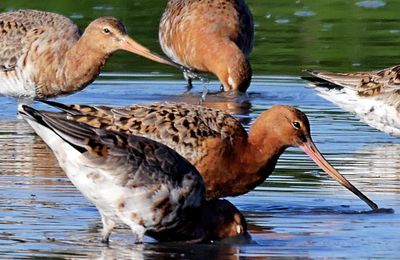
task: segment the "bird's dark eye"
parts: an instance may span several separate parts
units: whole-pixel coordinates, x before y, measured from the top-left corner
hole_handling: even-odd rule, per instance
[[[299,122],[295,121],[296,122],[292,122],[292,126],[296,129],[300,129],[300,125],[301,126]]]
[[[107,28],[104,28],[103,31],[105,34],[109,34],[110,32],[111,31]]]

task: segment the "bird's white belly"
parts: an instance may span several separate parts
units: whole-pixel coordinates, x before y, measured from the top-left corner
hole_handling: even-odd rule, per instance
[[[361,97],[356,94],[356,92],[348,89],[334,90],[335,89],[330,90],[323,88],[317,87],[318,95],[332,102],[344,110],[354,113],[364,122],[373,127],[379,130],[394,136],[400,136],[400,114],[396,107],[390,104],[383,98],[375,97]]]
[[[52,131],[45,127],[35,122],[28,120],[29,123],[53,151],[60,165],[76,188],[97,207],[99,211],[119,224],[121,222],[132,227],[132,223],[145,226],[147,228],[152,228],[161,224],[170,227],[176,224],[177,213],[182,206],[186,208],[186,205],[181,205],[180,196],[182,192],[187,192],[191,189],[189,184],[184,184],[185,188],[177,187],[170,187],[167,183],[143,184],[139,186],[133,185],[126,185],[120,182],[119,174],[126,174],[115,169],[111,171],[102,169],[100,166],[91,162],[82,154],[67,143]],[[190,192],[190,196],[186,200],[184,204],[198,206],[201,200],[197,190],[194,192]],[[164,212],[154,206],[164,201],[169,204],[171,211]]]
[[[18,70],[12,71],[0,71],[0,95],[9,96],[17,98],[28,98],[33,99],[35,96],[35,84],[24,77],[22,72]]]
[[[143,226],[147,228],[152,228],[162,223],[174,223],[177,216],[178,202],[173,200],[174,194],[173,190],[172,194],[166,185],[162,185],[158,191],[153,194],[149,192],[148,187],[140,187],[132,188],[123,186],[115,182],[115,177],[101,170],[83,166],[75,163],[77,159],[67,160],[64,169],[72,183],[81,191],[83,195],[93,203],[99,211],[117,223],[122,223],[132,227],[132,224]],[[159,210],[155,210],[154,206],[157,201],[162,201],[168,197],[173,211],[167,215],[163,215]]]

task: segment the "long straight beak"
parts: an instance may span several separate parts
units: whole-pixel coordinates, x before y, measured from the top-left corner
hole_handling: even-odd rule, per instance
[[[328,174],[334,179],[356,195],[362,200],[370,206],[372,210],[377,210],[378,206],[354,186],[342,175],[329,163],[319,151],[311,139],[307,137],[307,141],[300,146],[301,149],[320,167]]]
[[[182,66],[168,59],[151,52],[151,51],[138,43],[128,36],[124,36],[126,37],[121,41],[120,49],[128,51],[144,57],[151,60],[174,67],[180,69],[184,69]]]

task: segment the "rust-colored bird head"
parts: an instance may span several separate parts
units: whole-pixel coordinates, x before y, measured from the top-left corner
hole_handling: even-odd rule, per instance
[[[117,19],[113,17],[102,17],[95,20],[89,24],[81,38],[85,38],[89,39],[89,44],[95,48],[99,51],[104,53],[105,55],[109,55],[118,50],[125,50],[136,54],[157,62],[169,65],[174,67],[178,67],[176,64],[158,55],[153,53],[149,50],[135,41],[127,35],[127,31],[125,27],[122,22]]]
[[[209,65],[217,76],[223,86],[225,91],[234,90],[232,91],[246,92],[251,82],[252,73],[251,66],[248,60],[243,53],[235,44],[230,42],[230,43],[224,45],[220,51],[218,56],[213,58],[212,60],[208,61]]]
[[[297,109],[293,107],[289,106],[277,105],[264,112],[259,118],[256,123],[257,129],[259,131],[261,131],[270,136],[274,136],[274,139],[278,139],[282,147],[300,146],[309,140],[307,139],[311,140],[310,131],[310,127],[309,122],[307,117],[304,113]]]
[[[294,107],[286,106],[274,106],[263,114],[257,119],[251,131],[258,136],[259,143],[265,146],[272,145],[279,147],[278,152],[283,152],[284,149],[291,146],[296,146],[300,148],[320,167],[328,174],[337,181],[367,203],[374,210],[378,208],[376,204],[370,200],[355,187],[329,163],[319,151],[313,141],[311,137],[309,121],[304,113]]]

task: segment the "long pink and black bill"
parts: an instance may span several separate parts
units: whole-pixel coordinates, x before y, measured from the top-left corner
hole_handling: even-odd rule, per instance
[[[300,146],[307,155],[319,166],[328,174],[334,179],[356,195],[362,200],[370,206],[372,210],[377,210],[378,208],[377,204],[376,204],[360,191],[353,185],[341,174],[329,163],[319,151],[311,139],[307,137],[307,141]]]

